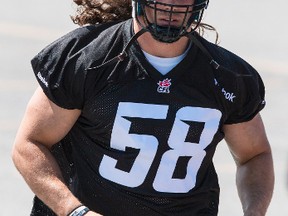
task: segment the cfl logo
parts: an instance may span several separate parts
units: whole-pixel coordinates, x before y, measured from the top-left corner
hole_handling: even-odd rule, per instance
[[[170,93],[170,89],[169,89],[172,83],[171,84],[171,79],[165,78],[167,79],[162,80],[164,81],[160,81],[156,84],[158,84],[157,92],[160,93]]]

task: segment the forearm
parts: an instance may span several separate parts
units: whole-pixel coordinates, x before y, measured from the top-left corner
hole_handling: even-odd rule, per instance
[[[239,195],[242,205],[244,213],[244,216],[264,216],[270,203],[273,192],[274,184],[274,177],[273,164],[272,159],[271,152],[263,153],[251,159],[244,164],[238,165],[237,170],[236,182]]]
[[[22,143],[16,146],[13,151],[13,158],[15,165],[24,178],[27,183],[33,192],[47,205],[58,215],[67,215],[71,210],[81,204],[77,199],[70,191],[65,184],[58,165],[53,156],[48,149],[44,146],[40,144],[25,142],[27,143]]]

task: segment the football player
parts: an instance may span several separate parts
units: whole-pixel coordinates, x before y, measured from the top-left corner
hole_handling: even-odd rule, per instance
[[[126,216],[130,215],[145,216],[169,215],[174,216],[214,216],[218,214],[219,188],[217,176],[212,160],[217,145],[222,139],[226,140],[237,165],[236,183],[245,216],[264,216],[272,195],[274,179],[271,151],[259,112],[265,107],[264,86],[260,76],[249,64],[239,57],[221,47],[209,42],[196,32],[204,26],[201,22],[202,15],[208,4],[209,0],[132,0],[132,9],[130,0],[74,0],[79,6],[78,14],[73,20],[82,26],[62,37],[45,48],[32,60],[32,67],[40,86],[30,100],[16,138],[13,153],[14,163],[36,196],[31,214],[35,216],[58,215],[80,216],[85,215]]]

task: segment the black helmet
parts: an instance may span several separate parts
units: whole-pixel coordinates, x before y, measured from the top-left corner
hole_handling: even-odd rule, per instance
[[[209,0],[197,0],[192,4],[188,5],[178,4],[164,3],[163,1],[151,0],[133,0],[133,15],[141,26],[151,33],[153,37],[157,40],[162,42],[171,43],[176,41],[180,39],[180,37],[187,35],[189,32],[193,32],[198,26],[201,21],[204,9],[208,7]],[[159,16],[159,13],[165,13],[168,18],[166,26],[157,23],[157,16]],[[180,26],[172,26],[173,16],[177,16],[177,14],[183,14],[183,20]],[[153,18],[148,18],[146,9],[150,9],[154,10],[153,12]],[[143,16],[143,22],[139,21],[139,16]]]

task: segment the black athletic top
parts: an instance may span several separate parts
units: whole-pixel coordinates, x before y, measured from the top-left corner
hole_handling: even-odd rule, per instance
[[[186,57],[173,69],[165,75],[160,74],[146,59],[136,41],[127,51],[128,55],[123,61],[96,67],[118,55],[133,35],[131,19],[124,22],[82,27],[75,30],[61,38],[44,49],[32,60],[33,69],[40,84],[48,98],[59,106],[68,109],[82,109],[81,115],[71,130],[63,140],[54,146],[53,153],[58,161],[69,188],[82,203],[98,213],[109,216],[135,215],[140,216],[169,215],[173,216],[218,215],[219,189],[217,176],[212,161],[216,146],[223,138],[222,125],[244,122],[253,118],[264,106],[264,86],[257,72],[243,60],[234,54],[205,40],[195,33],[194,37],[221,67],[213,67],[205,52],[193,43]],[[55,215],[37,197],[31,215]]]

